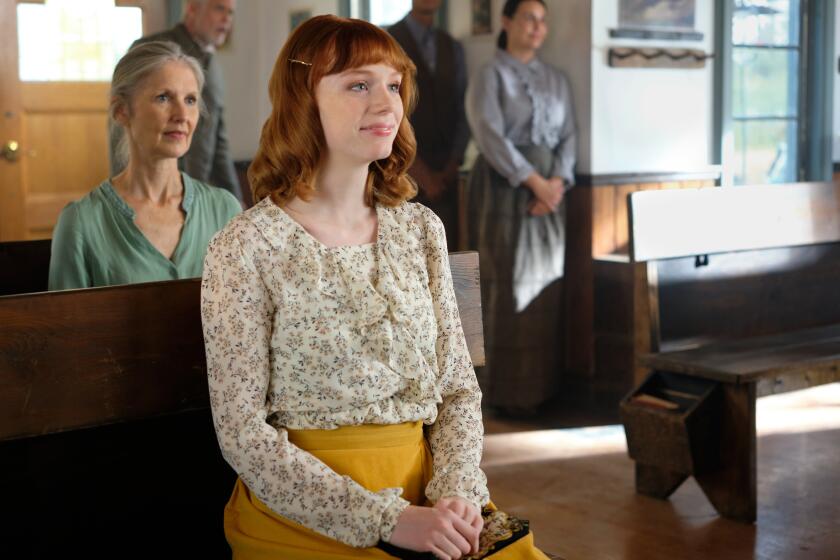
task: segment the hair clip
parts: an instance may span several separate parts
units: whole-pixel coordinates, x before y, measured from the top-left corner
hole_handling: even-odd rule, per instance
[[[294,63],[300,64],[306,66],[311,67],[312,65],[311,63],[302,61],[300,60],[289,58],[289,62]]]

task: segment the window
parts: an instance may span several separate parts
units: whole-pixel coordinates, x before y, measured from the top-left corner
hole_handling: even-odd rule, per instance
[[[831,139],[834,60],[834,3],[815,0],[725,0],[718,4],[717,51],[720,55],[716,67],[717,94],[716,98],[717,130],[721,143],[715,148],[717,161],[723,165],[723,185],[755,184],[830,180],[832,169]]]
[[[801,50],[800,43],[800,0],[736,0],[732,22],[732,122],[734,141],[733,184],[754,184],[792,182],[797,180],[799,112],[799,85]]]
[[[395,23],[401,19],[411,10],[412,4],[412,0],[349,0],[349,17],[364,19],[376,25],[384,27]]]
[[[43,4],[18,3],[17,10],[19,46],[19,72],[21,81],[110,81],[116,63],[134,41],[142,35],[142,9],[135,7],[115,7],[114,0],[48,0]]]

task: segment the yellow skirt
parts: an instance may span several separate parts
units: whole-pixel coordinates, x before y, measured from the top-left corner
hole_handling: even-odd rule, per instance
[[[393,425],[371,425],[342,427],[335,430],[289,430],[289,441],[312,454],[338,473],[349,476],[366,488],[374,492],[389,487],[402,487],[402,497],[415,505],[429,505],[424,496],[424,489],[431,477],[433,465],[431,452],[423,433],[421,422]],[[225,533],[233,551],[233,560],[296,560],[374,558],[394,558],[379,548],[354,548],[315,532],[270,510],[238,479],[224,513]],[[533,545],[533,536],[529,534],[492,555],[494,559],[503,560],[548,559]]]

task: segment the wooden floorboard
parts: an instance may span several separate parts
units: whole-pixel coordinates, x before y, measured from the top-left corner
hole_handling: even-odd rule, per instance
[[[487,422],[494,432],[486,437],[484,464],[494,501],[500,508],[530,519],[539,547],[566,560],[601,559],[641,560],[678,559],[835,560],[840,557],[840,383],[759,399],[757,409],[758,443],[758,523],[746,525],[720,518],[691,478],[666,502],[634,494],[634,466],[628,456],[621,426],[517,432],[505,430],[506,425],[515,429],[524,425],[490,417]]]

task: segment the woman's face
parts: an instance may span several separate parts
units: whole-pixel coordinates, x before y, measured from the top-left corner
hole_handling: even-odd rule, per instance
[[[194,130],[199,117],[199,93],[196,78],[189,66],[180,62],[170,61],[142,80],[130,99],[130,111],[121,108],[117,113],[117,120],[125,127],[129,141],[131,157],[139,157],[151,161],[169,158],[178,158],[185,154],[189,148]]]
[[[374,64],[347,70],[341,73],[324,76],[316,87],[315,96],[331,162],[355,165],[366,165],[374,161],[386,158],[391,154],[392,146],[404,114],[400,92],[402,73],[385,64]]]
[[[546,13],[545,7],[540,2],[533,0],[521,2],[512,18],[503,16],[502,20],[503,26],[508,36],[508,49],[513,51],[530,50],[536,50],[541,47],[547,34]]]

